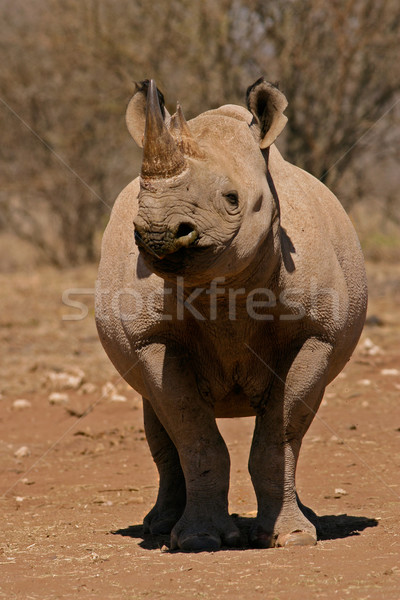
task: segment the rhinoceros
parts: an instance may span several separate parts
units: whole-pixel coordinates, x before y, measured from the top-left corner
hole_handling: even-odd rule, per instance
[[[301,442],[317,411],[327,385],[342,371],[357,344],[365,319],[367,292],[363,258],[356,232],[338,200],[318,179],[284,160],[273,142],[285,127],[287,99],[279,89],[262,78],[247,89],[246,106],[226,105],[203,113],[187,123],[180,105],[172,116],[167,112],[163,96],[152,79],[138,84],[125,116],[129,132],[143,150],[141,174],[122,191],[114,206],[103,239],[96,295],[96,320],[101,342],[120,375],[142,396],[146,437],[159,473],[159,490],[155,505],[144,519],[144,530],[156,534],[170,534],[170,548],[185,551],[211,551],[243,543],[239,529],[228,511],[230,456],[215,419],[255,416],[255,427],[249,460],[249,471],[259,507],[247,542],[256,547],[314,545],[317,540],[315,513],[300,502],[294,481]]]

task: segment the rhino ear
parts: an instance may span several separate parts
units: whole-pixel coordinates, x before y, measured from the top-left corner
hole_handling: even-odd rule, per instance
[[[147,95],[150,82],[147,78],[139,83],[135,83],[135,92],[128,105],[126,113],[126,122],[129,133],[138,145],[138,146],[143,148],[146,119],[146,113]],[[157,88],[158,97],[161,111],[164,120],[167,124],[171,118],[165,106],[164,101],[164,97],[161,91]]]
[[[260,148],[264,149],[270,146],[276,139],[286,125],[287,118],[283,113],[288,103],[286,98],[282,92],[274,85],[268,82],[265,79],[261,78],[247,89],[246,96],[247,109],[252,113],[259,127],[260,133],[260,139],[259,140]]]

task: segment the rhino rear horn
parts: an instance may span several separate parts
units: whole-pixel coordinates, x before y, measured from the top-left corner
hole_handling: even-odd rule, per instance
[[[248,110],[253,114],[260,130],[259,135],[260,135],[259,144],[262,149],[269,147],[279,135],[285,126],[287,121],[287,117],[283,113],[288,103],[286,98],[282,92],[274,85],[268,82],[265,79],[261,78],[247,89],[246,98]]]
[[[181,107],[179,103],[177,103],[177,109],[175,113],[171,118],[169,125],[169,129],[174,138],[185,155],[191,157],[201,159],[205,158],[205,154],[193,136],[188,125]]]
[[[169,132],[164,121],[160,106],[157,89],[154,80],[151,80],[148,87],[146,106],[146,116],[141,174],[142,178],[151,179],[158,179],[169,178],[182,172],[186,167],[186,162],[183,154]]]

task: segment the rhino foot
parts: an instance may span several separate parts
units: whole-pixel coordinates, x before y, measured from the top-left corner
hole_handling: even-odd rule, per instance
[[[170,534],[172,529],[179,520],[182,514],[184,507],[177,507],[163,509],[158,507],[157,503],[150,512],[149,512],[144,519],[143,524],[144,533],[150,533],[156,535],[161,535]]]
[[[297,530],[287,534],[279,535],[276,541],[276,547],[281,547],[304,546],[311,546],[316,545],[317,541],[316,535],[313,535],[311,532]]]
[[[202,521],[197,528],[195,523],[190,522],[183,518],[175,526],[171,534],[171,550],[175,550],[179,549],[185,552],[200,552],[205,551],[212,552],[220,549],[221,545],[232,547],[236,547],[241,545],[241,539],[240,532],[228,516],[222,520],[217,524],[214,519],[207,522]]]
[[[309,518],[310,517],[314,520],[318,519],[314,512],[301,504],[297,497],[297,504],[295,509],[285,516],[283,513],[274,523],[272,518],[258,517],[257,518],[250,535],[250,542],[253,547],[262,548],[302,546],[314,546],[317,542],[316,528]]]
[[[317,537],[315,533],[309,531],[299,530],[295,530],[288,533],[277,533],[264,531],[259,525],[250,537],[250,542],[253,547],[260,548],[286,547],[299,546],[314,546],[317,542]]]

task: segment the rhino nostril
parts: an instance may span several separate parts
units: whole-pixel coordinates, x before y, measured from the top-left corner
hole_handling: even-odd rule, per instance
[[[187,223],[181,223],[178,228],[175,235],[176,239],[180,238],[185,237],[195,231],[194,227],[191,224]]]

